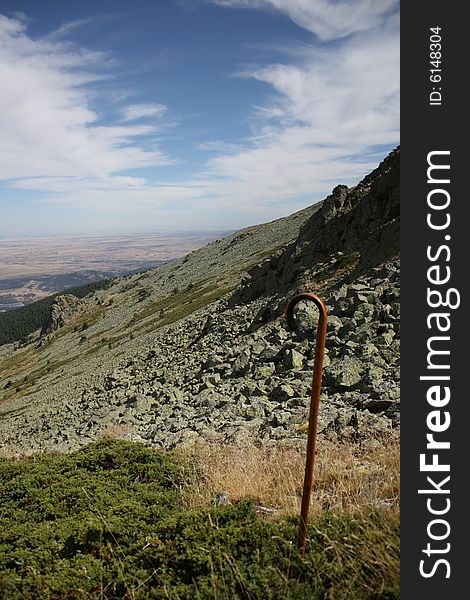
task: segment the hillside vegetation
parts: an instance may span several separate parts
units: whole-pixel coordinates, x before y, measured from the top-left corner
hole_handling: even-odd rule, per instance
[[[196,482],[195,468],[176,454],[165,454],[134,443],[105,440],[70,455],[35,456],[27,460],[0,460],[0,476],[4,484],[0,493],[1,530],[0,535],[0,597],[6,600],[65,598],[125,598],[220,599],[279,599],[298,598],[342,600],[357,598],[364,600],[398,598],[398,520],[395,514],[374,511],[358,514],[324,513],[309,529],[310,545],[304,562],[300,561],[296,546],[297,518],[286,518],[272,522],[260,519],[254,501],[245,500],[230,506],[190,509],[185,508],[185,500]]]

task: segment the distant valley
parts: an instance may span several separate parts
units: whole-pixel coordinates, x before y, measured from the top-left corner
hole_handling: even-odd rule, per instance
[[[0,312],[20,307],[64,289],[113,277],[150,269],[180,257],[226,234],[218,232],[210,233],[196,233],[156,234],[95,235],[46,238],[18,238],[0,239]]]

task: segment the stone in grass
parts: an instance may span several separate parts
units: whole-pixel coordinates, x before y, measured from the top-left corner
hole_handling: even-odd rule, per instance
[[[366,392],[373,391],[382,391],[381,388],[385,373],[384,369],[380,367],[373,364],[369,364],[364,374],[362,379],[361,384],[362,391]]]
[[[250,354],[246,349],[238,356],[233,365],[233,375],[242,375],[247,372],[250,364]]]
[[[231,504],[230,498],[229,497],[229,493],[226,491],[223,491],[216,493],[213,499],[212,500],[212,505],[215,506],[226,506]]]
[[[381,334],[375,341],[376,345],[381,348],[385,348],[391,344],[394,339],[395,335],[395,334],[393,330],[388,330]]]
[[[139,413],[147,412],[151,407],[153,403],[153,399],[145,396],[141,394],[135,394],[127,399],[126,404],[130,406],[134,409]]]
[[[247,397],[254,396],[264,396],[265,393],[260,385],[262,386],[262,382],[260,380],[259,384],[249,379],[245,379],[242,386],[240,388],[240,392]]]
[[[260,340],[256,340],[252,346],[252,350],[253,354],[257,355],[261,355],[266,349],[266,344],[264,341]]]
[[[206,374],[202,375],[203,389],[207,388],[211,388],[218,384],[220,382],[221,378],[220,373],[214,373],[210,374]]]
[[[335,315],[329,315],[328,317],[327,328],[327,332],[332,335],[336,334],[341,328],[343,324],[342,320],[337,316]]]
[[[293,418],[292,414],[288,411],[282,410],[276,410],[272,415],[271,424],[272,422],[273,427],[286,427]]]
[[[269,345],[264,349],[259,356],[259,360],[261,361],[268,362],[276,361],[278,357],[279,353],[279,349],[273,346]]]
[[[297,331],[301,334],[308,334],[311,332],[316,330],[319,318],[319,310],[313,303],[305,302],[299,304],[295,311],[295,320],[297,327]]]
[[[178,388],[173,386],[167,386],[166,389],[166,393],[168,397],[171,402],[182,402],[184,399],[184,395],[181,389]]]

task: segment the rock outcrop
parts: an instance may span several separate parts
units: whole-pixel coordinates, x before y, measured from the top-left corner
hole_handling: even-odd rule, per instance
[[[298,238],[286,248],[250,271],[243,284],[233,295],[232,305],[242,302],[247,302],[263,295],[286,290],[295,286],[304,286],[310,283],[317,287],[320,282],[318,265],[326,262],[333,255],[341,252],[342,259],[338,267],[353,263],[357,266],[356,272],[360,273],[399,254],[400,153],[398,148],[356,186],[350,189],[339,184],[323,202],[322,207],[307,220],[301,229]]]
[[[57,296],[51,307],[49,320],[48,321],[41,330],[40,337],[47,336],[65,325],[66,322],[76,314],[78,307],[83,303],[76,296],[69,294],[62,294],[64,295]]]

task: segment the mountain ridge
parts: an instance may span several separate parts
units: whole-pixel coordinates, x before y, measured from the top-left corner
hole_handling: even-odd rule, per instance
[[[290,333],[279,316],[288,297],[301,289],[318,290],[325,297],[330,314],[320,425],[322,434],[360,438],[369,435],[391,435],[398,423],[399,282],[398,247],[399,152],[398,148],[355,188],[337,186],[326,200],[285,218],[239,231],[158,269],[118,279],[107,290],[99,290],[86,300],[86,309],[38,344],[37,340],[20,349],[10,346],[0,348],[3,372],[0,424],[4,452],[75,449],[108,432],[168,448],[205,439],[241,444],[249,440],[258,443],[301,440],[311,375],[312,349],[307,322],[316,318],[305,308],[299,318],[307,325],[297,333]]]

